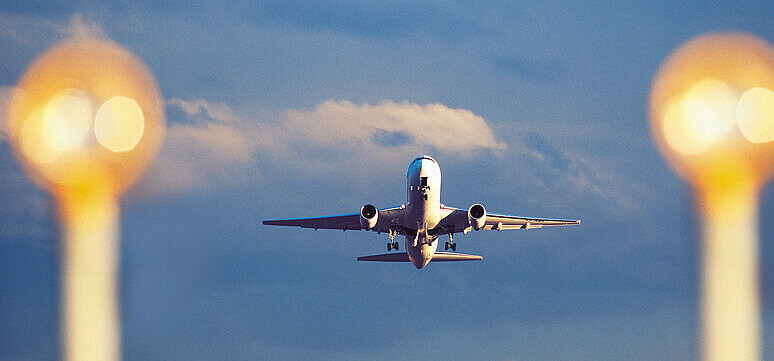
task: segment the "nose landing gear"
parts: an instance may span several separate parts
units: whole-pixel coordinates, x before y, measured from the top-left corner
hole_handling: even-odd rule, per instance
[[[447,242],[445,242],[445,250],[452,249],[452,251],[456,251],[456,244],[457,243],[453,242],[453,234],[451,233],[449,233],[449,241]]]

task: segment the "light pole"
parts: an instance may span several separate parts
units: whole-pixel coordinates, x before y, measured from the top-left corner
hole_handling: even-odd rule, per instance
[[[758,361],[761,355],[761,334],[758,280],[758,202],[760,190],[774,171],[774,76],[774,50],[768,43],[752,35],[736,34],[710,34],[698,37],[683,45],[667,58],[655,78],[650,95],[650,117],[651,131],[657,146],[674,170],[694,186],[698,212],[703,221],[701,310],[702,328],[702,357],[706,360]]]
[[[119,202],[122,193],[139,179],[147,165],[151,163],[161,144],[165,127],[164,104],[154,79],[142,62],[124,48],[110,41],[93,39],[63,42],[46,51],[31,64],[20,79],[9,106],[9,138],[17,156],[36,182],[51,192],[58,204],[62,234],[62,288],[63,302],[62,313],[63,355],[66,360],[95,360],[108,361],[120,359],[120,325],[116,290],[120,209]]]

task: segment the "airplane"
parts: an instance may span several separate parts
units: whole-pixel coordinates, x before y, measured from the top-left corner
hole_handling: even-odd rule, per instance
[[[377,209],[373,204],[366,204],[362,206],[359,213],[307,218],[264,220],[263,225],[286,226],[319,229],[362,230],[388,233],[390,241],[386,244],[388,253],[358,257],[357,261],[400,262],[410,262],[418,269],[422,269],[431,261],[463,261],[482,260],[482,256],[456,253],[455,233],[467,233],[473,230],[494,230],[531,229],[554,226],[579,225],[581,220],[522,217],[488,213],[482,204],[472,204],[467,210],[444,206],[440,201],[441,173],[437,160],[427,154],[416,158],[410,163],[407,173],[407,203],[396,207]],[[442,235],[448,235],[449,241],[445,242],[445,251],[450,249],[454,252],[436,252],[438,245],[437,238]],[[394,238],[398,235],[405,235],[405,252],[388,252],[399,249],[399,244]]]

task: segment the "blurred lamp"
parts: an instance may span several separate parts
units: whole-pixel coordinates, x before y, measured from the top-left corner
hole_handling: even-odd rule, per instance
[[[707,360],[751,361],[760,359],[761,333],[758,286],[758,207],[759,193],[774,169],[774,49],[762,39],[746,34],[733,33],[703,35],[687,42],[669,56],[656,75],[650,94],[650,122],[652,135],[658,148],[675,171],[694,187],[698,210],[703,219],[702,298],[702,357]]]
[[[21,77],[9,107],[9,137],[17,156],[36,182],[51,192],[57,201],[63,237],[62,275],[64,356],[68,360],[118,360],[120,356],[120,329],[116,289],[119,225],[119,199],[122,193],[139,179],[159,149],[164,133],[164,104],[154,79],[142,62],[124,48],[110,41],[91,39],[64,42],[47,50],[34,61]]]

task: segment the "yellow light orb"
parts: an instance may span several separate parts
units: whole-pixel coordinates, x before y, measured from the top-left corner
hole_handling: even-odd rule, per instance
[[[142,62],[121,46],[108,40],[90,39],[64,42],[46,51],[35,60],[21,77],[9,105],[9,139],[35,180],[59,195],[69,192],[64,189],[78,189],[98,186],[118,195],[139,178],[160,147],[164,131],[164,103],[153,77]]]
[[[92,110],[90,100],[87,95],[80,91],[72,89],[67,89],[53,98],[45,107],[42,120],[41,129],[43,139],[48,147],[61,151],[73,150],[80,147],[85,140],[89,133],[92,116]]]
[[[663,129],[664,137],[668,145],[676,151],[685,155],[699,154],[705,151],[714,143],[722,139],[735,126],[734,111],[736,104],[736,93],[723,82],[713,79],[705,79],[694,85],[683,94],[675,99],[668,105],[664,114]]]
[[[126,152],[132,150],[138,143],[143,135],[144,125],[143,113],[136,101],[126,97],[118,96],[109,100],[102,105],[97,112],[94,124],[95,135],[98,141],[101,145],[114,152]]]
[[[20,132],[19,137],[19,143],[20,153],[27,159],[33,163],[43,165],[50,163],[58,158],[61,152],[51,147],[50,143],[44,139],[42,127],[43,111],[39,110],[29,115]]]
[[[774,170],[774,128],[774,95],[770,91],[774,86],[774,49],[766,41],[747,34],[705,34],[684,44],[669,56],[655,77],[650,96],[650,114],[651,132],[659,149],[675,170],[687,180],[699,188],[713,187],[719,182],[733,182],[741,179],[754,186],[761,186]]]
[[[736,110],[736,118],[739,124],[739,128],[747,140],[754,143],[764,143],[774,141],[774,92],[768,89],[759,87],[755,87],[745,92],[739,101]]]

